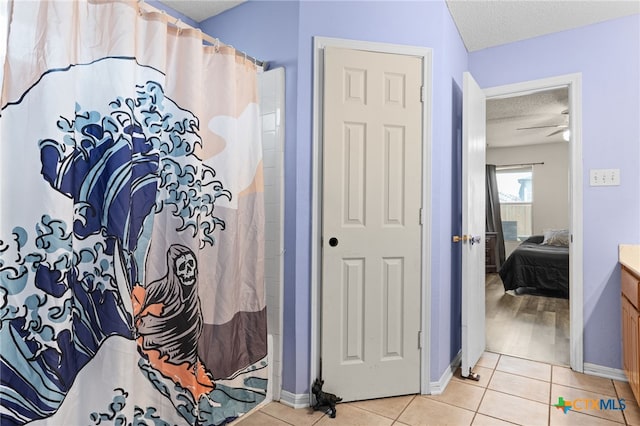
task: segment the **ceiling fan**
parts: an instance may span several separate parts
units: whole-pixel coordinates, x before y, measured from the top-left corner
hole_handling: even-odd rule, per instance
[[[518,128],[515,130],[530,130],[535,129],[554,128],[558,129],[545,136],[547,137],[553,136],[560,133],[563,133],[563,136],[567,141],[569,136],[569,132],[568,128],[569,126],[568,122],[566,123],[554,125],[536,126]],[[561,114],[566,115],[570,112],[566,109],[561,112]]]

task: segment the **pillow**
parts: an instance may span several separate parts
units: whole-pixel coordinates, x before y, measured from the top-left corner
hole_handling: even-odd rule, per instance
[[[523,243],[540,244],[544,241],[544,236],[542,235],[533,235],[524,240]]]
[[[566,247],[570,247],[569,246],[570,239],[568,230],[545,230],[544,233],[544,241],[540,244],[546,245]]]

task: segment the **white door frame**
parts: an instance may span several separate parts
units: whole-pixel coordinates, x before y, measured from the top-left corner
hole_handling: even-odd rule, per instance
[[[510,97],[553,88],[567,87],[569,92],[569,104],[570,118],[569,127],[571,134],[569,163],[570,173],[570,229],[572,242],[570,248],[570,365],[573,370],[581,373],[584,372],[584,361],[583,330],[584,324],[583,311],[584,305],[583,282],[583,184],[582,137],[582,73],[576,73],[483,89],[488,99]]]
[[[321,311],[321,282],[322,260],[321,250],[322,200],[322,142],[324,70],[323,49],[328,46],[358,50],[414,56],[421,58],[423,65],[422,75],[423,80],[422,145],[423,156],[422,161],[422,213],[421,295],[421,361],[420,372],[421,394],[429,393],[430,346],[431,262],[430,238],[431,234],[431,140],[432,49],[428,48],[323,37],[314,37],[313,101],[312,201],[311,256],[311,324],[310,372],[309,385],[318,377],[320,369]]]

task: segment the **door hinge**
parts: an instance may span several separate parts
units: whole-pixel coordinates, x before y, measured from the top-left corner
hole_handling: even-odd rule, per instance
[[[420,86],[420,102],[424,103],[425,95],[425,86]]]
[[[418,334],[418,349],[422,349],[422,331],[419,331]]]
[[[422,225],[424,224],[424,210],[423,208],[419,208],[419,224]]]

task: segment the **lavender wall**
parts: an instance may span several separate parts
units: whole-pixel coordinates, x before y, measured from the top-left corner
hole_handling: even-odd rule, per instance
[[[444,1],[279,1],[251,1],[199,24],[203,31],[272,64],[286,67],[286,97],[285,198],[285,257],[283,389],[296,394],[306,393],[309,387],[310,311],[310,262],[312,115],[312,36],[323,36],[433,47],[433,140],[432,253],[431,359],[430,372],[432,382],[438,380],[460,348],[460,284],[451,274],[450,239],[452,224],[452,123],[453,97],[461,83],[462,70],[470,69],[481,86],[488,87],[577,72],[583,74],[584,244],[585,362],[613,368],[621,368],[619,274],[616,262],[618,243],[640,243],[640,124],[639,85],[640,17],[636,16],[467,54]],[[621,168],[622,185],[618,187],[588,187],[589,168]]]
[[[298,87],[299,105],[311,105],[311,57],[309,48],[314,35],[429,47],[433,49],[433,63],[432,168],[428,171],[431,175],[434,185],[432,200],[432,255],[431,262],[432,300],[430,320],[431,342],[431,359],[430,372],[431,380],[438,380],[460,348],[451,346],[460,324],[452,324],[452,311],[459,310],[460,300],[452,300],[451,284],[450,251],[441,249],[450,247],[451,199],[451,134],[452,82],[456,80],[461,81],[462,73],[467,67],[467,55],[445,3],[440,1],[406,2],[384,2],[303,2],[301,8],[300,33],[301,55]],[[299,140],[311,140],[311,116],[308,112],[299,115]],[[306,158],[311,159],[309,143]],[[304,203],[310,205],[310,193]]]
[[[438,380],[461,347],[452,348],[451,342],[456,340],[455,335],[459,333],[459,324],[452,324],[450,312],[460,309],[460,299],[452,300],[450,239],[451,217],[451,134],[452,84],[455,79],[461,83],[462,73],[467,67],[467,54],[444,1],[322,2],[302,2],[300,24],[300,71],[298,83],[298,140],[307,142],[299,160],[302,164],[311,164],[311,141],[312,37],[317,35],[341,38],[429,47],[433,49],[433,62],[432,167],[429,171],[433,180],[432,213],[431,281],[432,299],[430,321],[431,345],[430,380]],[[311,193],[300,193],[305,220],[309,220]],[[311,174],[306,174],[305,186],[310,186]],[[305,270],[305,279],[309,279],[309,271]]]
[[[312,141],[312,108],[313,36],[322,36],[428,47],[433,48],[433,167],[430,171],[434,183],[432,228],[433,232],[432,247],[431,378],[438,379],[459,350],[459,323],[454,323],[459,316],[459,294],[451,290],[451,254],[441,247],[450,247],[451,207],[451,130],[452,86],[454,81],[461,81],[462,72],[467,68],[467,55],[444,1],[305,1],[299,2],[251,1],[202,23],[201,28],[206,32],[259,58],[282,63],[287,69],[287,115],[285,211],[286,231],[284,324],[283,389],[296,394],[308,393],[310,376],[310,305]]]
[[[616,20],[471,53],[469,57],[469,68],[482,88],[578,72],[582,72],[583,123],[582,130],[583,138],[584,300],[584,362],[617,369],[621,369],[620,274],[617,264],[617,246],[621,243],[640,243],[640,92],[640,14]],[[621,185],[614,187],[590,187],[588,181],[590,168],[620,168]]]

